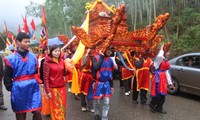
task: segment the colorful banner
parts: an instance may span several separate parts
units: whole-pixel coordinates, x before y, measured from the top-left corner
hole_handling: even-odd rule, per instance
[[[75,66],[73,70],[72,83],[71,92],[76,94],[80,93],[79,85],[78,80],[78,74],[76,69]],[[85,46],[83,45],[81,41],[80,41],[76,51],[73,57],[72,56],[72,60],[73,60],[75,64],[77,64],[79,60],[80,60],[83,55],[85,50]],[[89,13],[88,11],[87,15],[83,29],[88,33],[89,25]]]
[[[122,56],[120,52],[117,52],[118,57],[119,55],[120,60],[126,69],[127,68],[129,70],[134,71],[134,69],[129,68],[125,63],[124,58],[123,60]]]

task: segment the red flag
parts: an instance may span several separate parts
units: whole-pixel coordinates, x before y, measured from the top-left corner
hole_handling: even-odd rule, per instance
[[[12,43],[15,47],[16,42],[15,44],[15,37],[16,36],[12,35]]]
[[[28,34],[29,32],[28,33],[29,30],[26,17],[25,15],[25,19],[22,15],[23,20],[24,28],[23,27],[24,32]]]
[[[4,26],[3,31],[4,35],[6,35],[8,31],[7,30],[6,21],[4,21]]]
[[[20,24],[18,27],[18,33],[22,32],[21,31]]]
[[[7,34],[9,36],[6,36],[10,39],[12,39],[12,35],[9,31]]]
[[[32,37],[33,40],[36,40],[35,32],[33,32]]]
[[[7,38],[12,41],[12,44],[15,44],[15,36],[10,32],[7,33]]]
[[[33,33],[33,38],[32,36],[33,40],[36,40],[36,37]]]
[[[44,7],[44,5],[42,5],[42,24],[45,28],[46,30],[46,15]]]
[[[35,31],[36,29],[35,22],[34,24],[34,20],[33,18],[30,24],[33,30]]]

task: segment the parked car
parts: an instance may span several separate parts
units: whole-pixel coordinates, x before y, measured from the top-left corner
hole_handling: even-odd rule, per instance
[[[181,91],[192,94],[200,96],[200,52],[196,53],[191,53],[182,55],[174,58],[169,61],[171,65],[170,72],[172,79],[172,81],[175,87],[175,89],[169,89],[168,92],[170,94],[176,94],[180,91]]]

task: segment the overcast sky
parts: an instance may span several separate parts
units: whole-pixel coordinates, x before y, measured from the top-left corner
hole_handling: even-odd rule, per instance
[[[19,23],[21,28],[23,22],[22,21],[22,15],[25,16],[25,6],[27,6],[31,3],[29,2],[32,1],[40,4],[44,3],[45,0],[0,0],[0,32],[3,32],[4,19],[6,21],[7,29],[12,32],[17,33],[18,27]],[[36,23],[36,24],[40,22],[40,18],[34,18],[34,19]],[[28,20],[28,24],[30,23],[32,18],[29,17]]]

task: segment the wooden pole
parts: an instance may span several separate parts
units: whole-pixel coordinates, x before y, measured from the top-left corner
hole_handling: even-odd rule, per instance
[[[5,40],[0,33],[0,36],[5,44],[6,44]]]

